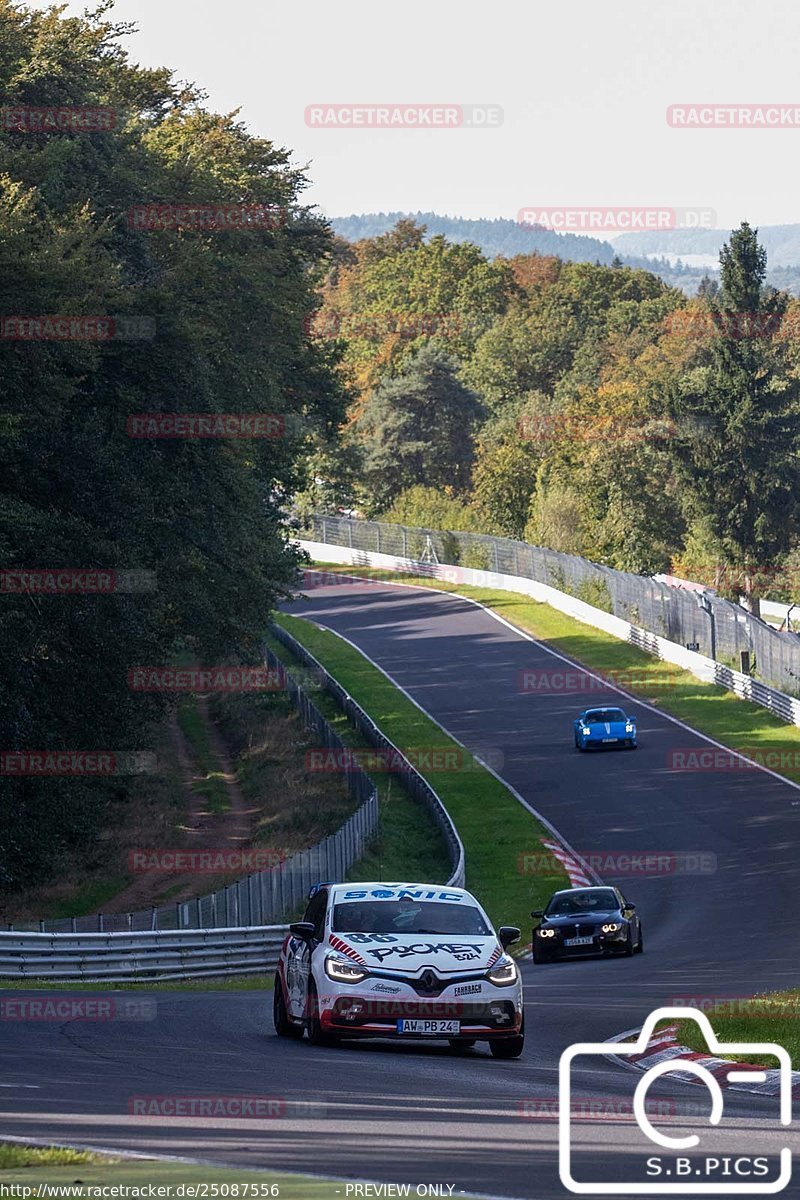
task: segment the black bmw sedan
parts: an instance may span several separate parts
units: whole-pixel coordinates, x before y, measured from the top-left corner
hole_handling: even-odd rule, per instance
[[[555,892],[545,910],[535,910],[531,915],[542,920],[534,927],[532,938],[534,963],[542,963],[562,958],[620,954],[629,956],[642,952],[644,947],[641,921],[635,908],[616,887],[576,887]]]

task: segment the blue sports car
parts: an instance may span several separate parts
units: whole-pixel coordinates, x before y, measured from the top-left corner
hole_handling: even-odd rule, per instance
[[[621,708],[596,708],[585,710],[574,722],[574,739],[576,748],[581,751],[606,746],[628,747],[635,750],[637,743],[636,718],[625,714]]]

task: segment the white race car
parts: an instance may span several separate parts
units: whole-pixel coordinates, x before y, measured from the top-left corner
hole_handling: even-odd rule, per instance
[[[478,1041],[488,1041],[495,1058],[517,1058],[524,1045],[523,997],[519,968],[505,950],[521,936],[518,927],[501,927],[497,933],[476,898],[463,889],[427,884],[363,883],[319,884],[312,889],[303,921],[292,924],[282,947],[274,990],[274,1025],[279,1036],[301,1038],[305,1029],[314,1045],[333,1045],[343,1038],[447,1039],[454,1048],[470,1047]]]

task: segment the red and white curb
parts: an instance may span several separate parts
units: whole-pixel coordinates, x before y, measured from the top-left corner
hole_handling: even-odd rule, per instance
[[[569,878],[571,887],[579,887],[590,886],[597,881],[590,878],[586,868],[580,863],[559,844],[553,841],[542,840],[542,844],[559,862],[564,868]]]
[[[704,1087],[696,1075],[678,1069],[680,1060],[697,1062],[714,1077],[722,1088],[762,1095],[773,1096],[779,1094],[781,1074],[778,1069],[769,1069],[750,1063],[740,1063],[691,1050],[677,1042],[677,1024],[665,1027],[651,1038],[644,1051],[623,1055],[615,1055],[610,1049],[608,1057],[617,1064],[633,1069],[645,1071],[665,1061],[676,1061],[676,1069],[668,1073],[666,1077]],[[609,1047],[617,1043],[634,1039],[640,1031],[631,1029],[608,1040]],[[791,1076],[792,1095],[800,1096],[800,1072],[792,1071]],[[738,1077],[744,1075],[752,1075],[758,1078],[749,1082]],[[737,1077],[735,1083],[729,1078],[732,1073]]]

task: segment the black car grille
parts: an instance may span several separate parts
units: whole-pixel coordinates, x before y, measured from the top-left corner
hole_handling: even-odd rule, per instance
[[[354,1027],[365,1024],[384,1023],[393,1023],[400,1019],[439,1019],[458,1020],[464,1023],[486,1025],[497,1028],[509,1028],[514,1021],[515,1011],[513,1002],[509,1000],[485,1002],[462,1002],[456,999],[446,1000],[409,1000],[403,1001],[357,997],[338,997],[333,1008],[333,1019],[338,1024]],[[348,1015],[355,1006],[357,1011]]]
[[[566,924],[559,927],[563,938],[568,939],[575,937],[592,937],[600,932],[600,927],[592,924],[578,924],[570,925]]]

